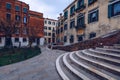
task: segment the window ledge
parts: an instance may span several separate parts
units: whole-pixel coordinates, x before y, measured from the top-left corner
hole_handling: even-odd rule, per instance
[[[94,22],[87,23],[90,24],[94,24],[98,23],[98,21],[94,21]]]
[[[109,19],[115,18],[119,18],[120,16],[120,15],[116,15],[114,16],[113,16]]]

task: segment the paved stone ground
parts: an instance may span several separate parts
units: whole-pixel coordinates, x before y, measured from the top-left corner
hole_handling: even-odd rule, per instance
[[[14,64],[1,67],[0,68],[0,80],[61,80],[60,76],[57,73],[55,66],[55,61],[57,57],[61,54],[66,53],[63,51],[55,50],[51,50],[47,48],[42,48],[42,54],[39,55],[35,57],[22,62],[16,63]]]

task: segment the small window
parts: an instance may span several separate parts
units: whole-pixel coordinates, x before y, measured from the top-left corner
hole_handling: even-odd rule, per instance
[[[48,21],[48,24],[51,24],[51,21]]]
[[[51,27],[48,27],[49,30],[51,30]]]
[[[75,27],[75,21],[73,19],[70,23],[70,29],[74,27]]]
[[[26,13],[27,13],[27,8],[23,8],[23,12]]]
[[[15,6],[15,10],[18,11],[20,11],[20,7],[19,6]]]
[[[11,3],[6,3],[6,9],[11,9]]]
[[[98,0],[88,0],[88,5],[90,5],[97,1]]]
[[[51,43],[51,38],[48,38],[48,43]]]
[[[100,11],[96,10],[91,12],[88,14],[88,23],[99,21],[98,20],[99,15],[98,17],[99,13],[99,12]]]
[[[20,21],[20,16],[18,15],[16,15],[15,18],[16,21]]]
[[[28,17],[24,16],[23,21],[23,23],[27,23],[27,18]]]
[[[64,42],[67,42],[67,36],[64,36]]]
[[[68,11],[65,11],[64,14],[64,19],[67,19],[68,17]]]
[[[55,37],[55,33],[53,33],[52,36]]]
[[[67,30],[67,24],[64,25],[64,30]]]
[[[70,37],[70,43],[73,43],[74,41],[74,36],[72,34]]]
[[[72,15],[75,11],[75,5],[73,5],[70,10],[70,15]]]
[[[11,20],[11,15],[12,14],[8,13],[6,15],[6,20],[9,21]]]
[[[90,39],[96,37],[96,33],[93,32],[89,34],[89,37]]]
[[[80,15],[77,20],[77,25],[79,28],[83,28],[85,24],[85,16],[84,15]]]
[[[55,25],[55,22],[51,23],[54,25]]]
[[[27,39],[25,38],[23,38],[23,42],[27,42]]]
[[[78,36],[78,41],[80,41],[78,42],[83,41],[83,36],[79,35],[81,36]]]
[[[45,24],[47,24],[47,21],[45,21]]]
[[[15,38],[15,42],[19,42],[19,38]]]
[[[48,33],[48,36],[51,36],[51,33]]]

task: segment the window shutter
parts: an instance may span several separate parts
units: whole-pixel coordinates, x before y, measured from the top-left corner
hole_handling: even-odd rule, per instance
[[[82,5],[81,6],[85,5],[84,4],[84,0],[82,0]]]
[[[99,19],[99,10],[96,11],[97,17],[97,22]]]
[[[112,5],[108,5],[108,18],[112,17]]]

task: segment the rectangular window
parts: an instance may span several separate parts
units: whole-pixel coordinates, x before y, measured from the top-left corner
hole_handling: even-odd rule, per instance
[[[64,42],[67,42],[67,36],[64,36]]]
[[[88,5],[90,5],[97,1],[98,0],[88,0]]]
[[[64,14],[64,19],[66,20],[68,17],[68,11],[65,11]]]
[[[63,27],[61,27],[61,34],[63,31]]]
[[[15,18],[16,21],[20,21],[20,16],[18,15],[16,15]]]
[[[6,15],[6,20],[9,21],[11,20],[11,15],[12,14],[8,13]]]
[[[23,38],[23,42],[27,42],[27,39],[25,38]]]
[[[24,33],[22,34],[27,34],[27,29],[28,28],[24,27],[22,32]]]
[[[73,43],[74,41],[74,36],[72,34],[70,37],[70,43]]]
[[[48,36],[51,36],[51,33],[48,33]]]
[[[118,15],[120,15],[120,1],[118,1],[114,3],[113,1],[113,3],[108,5],[108,18]]]
[[[6,3],[6,9],[11,9],[11,3]]]
[[[51,30],[51,27],[48,27],[49,30]]]
[[[48,24],[51,24],[51,21],[48,21]]]
[[[70,11],[70,15],[74,15],[73,14],[75,11],[75,5],[71,7]]]
[[[20,11],[20,7],[19,6],[15,6],[15,10],[18,11]]]
[[[98,21],[99,15],[99,10],[94,10],[96,11],[89,12],[88,17],[88,23],[94,22]]]
[[[89,34],[89,39],[96,37],[96,33],[93,32]]]
[[[51,38],[48,38],[48,43],[51,43]]]
[[[51,23],[54,25],[55,25],[55,22]]]
[[[82,15],[78,16],[77,23],[77,28],[85,28],[85,17],[82,13]]]
[[[64,25],[64,30],[67,30],[67,24]]]
[[[55,33],[54,34],[53,32],[52,37],[55,37]]]
[[[23,8],[23,12],[26,13],[27,13],[27,8]]]
[[[74,27],[75,27],[75,21],[74,20],[70,22],[70,29]]]
[[[81,41],[83,41],[83,36],[82,35],[78,35],[78,39],[79,43]]]
[[[24,16],[23,21],[23,23],[27,23],[27,18],[28,17]]]
[[[15,38],[15,42],[19,42],[19,38]]]
[[[84,1],[85,0],[78,0],[77,5],[77,9],[75,10],[79,10],[85,8]]]

